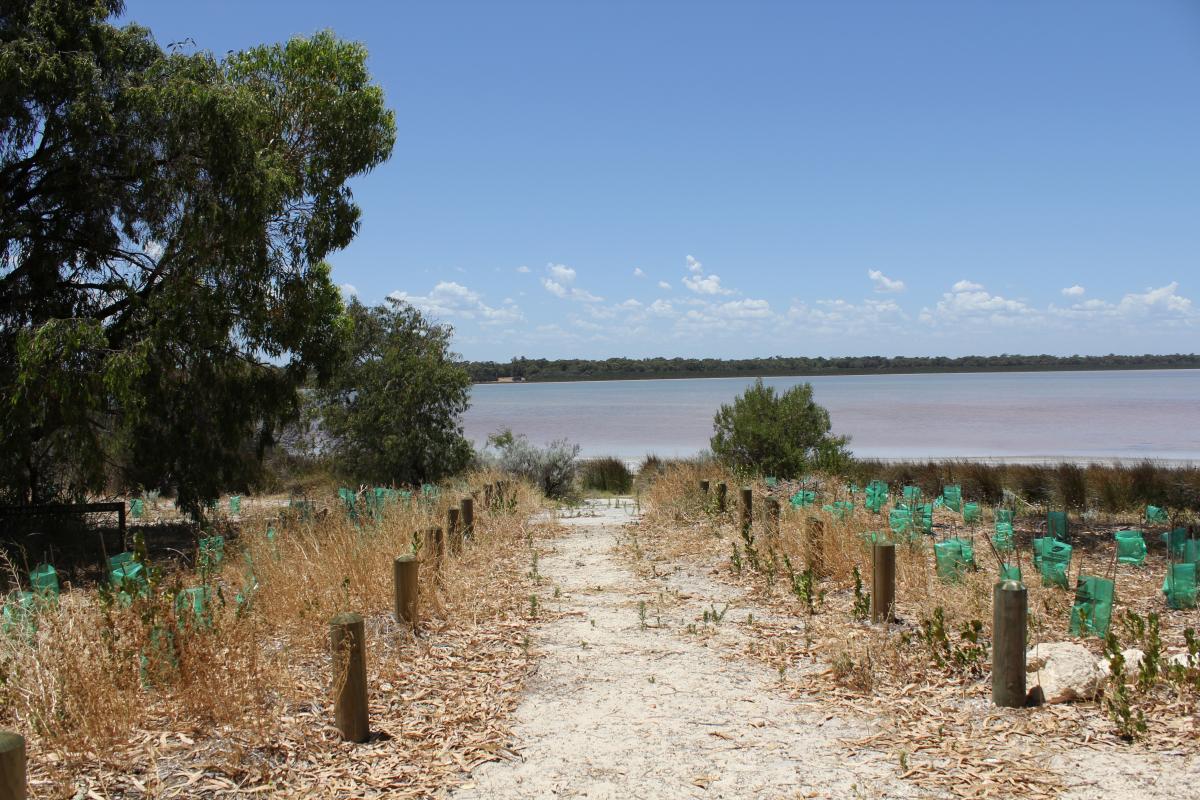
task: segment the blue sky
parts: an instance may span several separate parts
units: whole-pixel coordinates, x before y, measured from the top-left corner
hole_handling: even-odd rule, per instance
[[[392,160],[353,185],[364,219],[357,241],[332,259],[337,280],[367,303],[402,296],[456,329],[455,348],[468,358],[652,356],[1200,352],[1200,5],[1189,0],[1052,2],[327,2],[252,0],[191,3],[133,0],[125,17],[149,26],[163,44],[188,37],[217,54],[326,28],[368,45],[372,70],[397,114],[400,135]]]

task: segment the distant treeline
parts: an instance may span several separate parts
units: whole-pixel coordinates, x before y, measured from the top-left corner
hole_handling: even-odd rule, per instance
[[[1200,368],[1200,354],[1144,355],[1110,355],[1100,356],[1017,355],[946,357],[896,357],[866,356],[831,358],[789,357],[777,356],[765,358],[737,359],[648,358],[644,359],[612,358],[603,360],[514,358],[511,362],[466,362],[466,366],[474,382],[488,382],[506,378],[528,381],[554,381],[721,377],[938,372],[967,372]]]

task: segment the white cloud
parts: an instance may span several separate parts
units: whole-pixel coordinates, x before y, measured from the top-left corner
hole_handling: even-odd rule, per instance
[[[573,282],[577,274],[574,269],[560,264],[550,264],[547,269],[555,279],[563,283],[569,283]]]
[[[642,308],[643,304],[639,301],[633,298],[629,298],[618,306],[623,309],[634,310]]]
[[[633,272],[634,277],[641,278],[645,277],[646,273],[640,268],[635,268]]]
[[[142,249],[149,257],[155,261],[158,261],[165,252],[165,248],[163,244],[154,240],[148,240],[144,245]]]
[[[343,283],[338,286],[341,291],[344,299],[358,296],[358,290],[354,285],[347,283]]]
[[[728,295],[735,293],[721,285],[721,278],[715,274],[704,275],[703,265],[694,257],[689,254],[686,258],[687,268],[690,274],[683,277],[682,281],[686,288],[698,294],[705,295]]]
[[[524,274],[531,272],[530,267],[523,265],[516,268],[516,272]]]
[[[950,292],[944,293],[934,309],[924,308],[919,317],[921,322],[934,325],[944,322],[986,321],[997,324],[1005,324],[1030,319],[1039,313],[1022,301],[1009,299],[987,292],[982,285],[966,280],[960,280],[953,285]]]
[[[734,293],[720,285],[721,278],[713,273],[705,277],[701,276],[697,277],[685,276],[682,281],[686,287],[695,293],[707,295],[726,295]]]
[[[887,293],[900,292],[905,289],[905,285],[902,280],[892,279],[883,274],[880,270],[868,270],[868,276],[874,285],[874,291],[880,293]]]
[[[548,278],[542,278],[541,281],[545,289],[552,294],[560,298],[566,298],[568,294],[567,288],[555,281]]]
[[[549,278],[542,278],[541,283],[546,290],[557,297],[564,299],[569,299],[582,302],[593,303],[603,301],[603,297],[598,296],[577,287],[568,287],[559,282]]]
[[[442,281],[436,284],[427,296],[413,295],[403,291],[395,291],[388,297],[406,302],[422,311],[438,317],[450,318],[477,319],[483,324],[501,324],[519,321],[524,318],[521,310],[509,301],[499,308],[491,307],[484,303],[478,293],[459,283]]]
[[[1058,316],[1077,319],[1144,319],[1153,316],[1155,321],[1169,324],[1192,323],[1200,321],[1200,316],[1196,312],[1191,299],[1178,294],[1179,282],[1173,282],[1157,288],[1148,288],[1143,292],[1125,294],[1117,304],[1098,299],[1091,299],[1076,303],[1066,308],[1051,306],[1050,311]]]
[[[1083,295],[1086,291],[1084,287],[1078,284],[1077,284],[1064,288],[1061,291],[1062,295],[1070,297],[1075,297]]]
[[[660,289],[669,290],[671,289],[671,284],[663,280],[659,280],[657,285]]]
[[[662,299],[657,299],[646,309],[652,314],[659,316],[670,316],[675,313],[671,303]]]
[[[752,318],[765,318],[773,315],[767,300],[746,299],[727,302],[715,307],[714,311],[723,317],[743,319]]]
[[[817,300],[813,305],[801,302],[794,303],[787,312],[788,319],[802,326],[805,332],[827,335],[843,335],[882,330],[897,330],[908,323],[909,318],[895,301],[867,299],[858,304],[839,299]]]

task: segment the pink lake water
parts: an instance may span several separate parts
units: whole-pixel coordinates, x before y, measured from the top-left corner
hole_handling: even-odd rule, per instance
[[[852,436],[851,449],[860,457],[892,459],[940,458],[1049,459],[1151,459],[1200,461],[1200,370],[929,374],[763,378],[780,391],[807,381],[813,385],[815,399],[829,410],[835,432]],[[563,437],[580,445],[584,457],[607,455],[636,460],[650,452],[663,456],[690,456],[707,449],[714,413],[753,383],[753,378],[692,379],[475,385],[464,423],[466,435],[480,446],[493,431],[508,427],[540,444]]]

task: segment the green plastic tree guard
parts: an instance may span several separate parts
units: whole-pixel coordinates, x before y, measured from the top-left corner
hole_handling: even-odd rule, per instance
[[[892,509],[889,514],[889,527],[898,540],[903,541],[910,539],[913,533],[913,523],[911,511],[906,508],[897,507]]]
[[[1072,552],[1072,547],[1064,542],[1058,541],[1049,536],[1041,539],[1034,539],[1034,553],[1035,563],[1041,575],[1044,586],[1058,586],[1065,589],[1069,588],[1068,574]]]
[[[30,584],[34,593],[45,599],[57,598],[60,593],[60,585],[58,576],[54,567],[46,562],[38,565],[30,572]]]
[[[1117,552],[1117,562],[1139,566],[1144,565],[1147,549],[1141,530],[1121,530],[1114,534]]]
[[[1179,560],[1183,563],[1191,563],[1195,564],[1200,563],[1200,540],[1190,539],[1185,542],[1182,555]]]
[[[208,587],[202,586],[182,590],[176,597],[175,604],[175,611],[182,625],[192,622],[203,627],[211,627],[211,618],[209,609],[211,598],[211,593]]]
[[[231,514],[239,514],[241,507],[241,495],[232,495],[229,499],[229,509]]]
[[[962,510],[964,523],[977,523],[981,518],[981,510],[978,503],[968,502],[963,505]]]
[[[778,479],[774,476],[766,476],[764,481],[766,486],[773,488],[778,485]]]
[[[1145,512],[1147,522],[1151,524],[1169,524],[1169,519],[1168,514],[1164,508],[1159,507],[1152,505],[1148,505]]]
[[[1161,534],[1161,538],[1168,551],[1171,558],[1175,560],[1182,560],[1187,546],[1188,536],[1187,529],[1181,527]]]
[[[199,555],[198,564],[201,570],[210,570],[218,568],[223,560],[225,542],[224,537],[218,535],[199,539]]]
[[[1047,513],[1047,528],[1049,537],[1057,540],[1063,542],[1069,541],[1069,525],[1067,513],[1064,511],[1052,511]]]
[[[962,494],[960,485],[949,485],[943,487],[941,499],[944,506],[956,512],[961,512],[963,507],[962,502]]]
[[[946,581],[955,582],[961,580],[962,573],[968,568],[969,563],[963,551],[962,540],[955,538],[934,544],[936,564],[936,571],[939,578]]]
[[[31,639],[37,630],[36,614],[37,608],[37,598],[33,592],[13,591],[9,596],[0,613],[3,619],[3,630],[6,635],[15,635],[19,634]]]
[[[141,518],[144,514],[144,501],[139,498],[134,498],[129,502],[130,512],[130,516],[135,519]]]
[[[1004,508],[1000,507],[995,510],[995,521],[997,524],[1002,523],[1006,523],[1011,527],[1014,520],[1014,513],[1012,509]]]
[[[879,513],[888,500],[888,487],[886,482],[875,480],[868,485],[866,491],[866,498],[864,504],[869,510],[875,513]]]
[[[1000,581],[1014,580],[1018,582],[1022,582],[1022,574],[1019,564],[1000,563]]]
[[[1168,571],[1163,586],[1163,592],[1166,596],[1168,607],[1175,609],[1188,609],[1196,607],[1197,591],[1196,579],[1197,575],[1197,565],[1193,563],[1168,564]]]
[[[1114,580],[1081,574],[1078,579],[1075,599],[1071,612],[1069,627],[1070,634],[1077,636],[1092,634],[1102,638],[1107,636],[1111,617],[1115,586]]]
[[[803,490],[798,490],[790,499],[790,503],[793,508],[799,508],[810,507],[815,503],[816,495],[815,491]]]
[[[903,487],[902,494],[905,502],[911,504],[919,503],[922,493],[920,487],[908,485]]]
[[[1015,546],[1013,530],[1011,523],[1003,522],[995,522],[995,532],[992,538],[993,544],[998,552],[1003,553],[1011,552]]]

